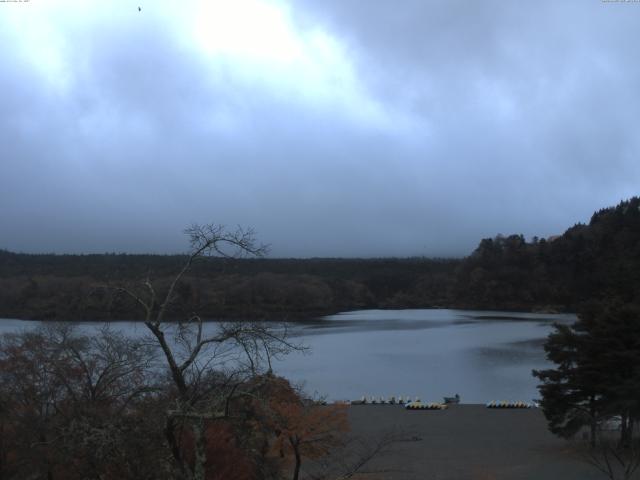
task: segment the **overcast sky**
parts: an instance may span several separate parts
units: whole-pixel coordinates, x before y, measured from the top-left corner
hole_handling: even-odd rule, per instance
[[[566,1],[284,0],[171,1],[115,0],[74,1],[34,0],[0,4],[0,248],[29,252],[182,252],[187,246],[182,230],[193,222],[253,226],[262,241],[272,245],[272,256],[458,256],[470,254],[481,238],[510,233],[544,236],[560,233],[576,222],[588,222],[592,211],[640,193],[640,3],[593,0]]]

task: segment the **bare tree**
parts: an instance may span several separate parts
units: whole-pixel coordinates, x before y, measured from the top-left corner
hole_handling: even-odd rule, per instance
[[[611,416],[601,421],[591,435],[584,431],[580,436],[576,435],[570,439],[570,443],[576,456],[593,467],[611,480],[631,480],[640,467],[640,438],[633,434],[633,424],[627,425],[631,434],[626,438],[626,442],[620,441],[620,432],[623,427],[623,419],[619,416]]]
[[[631,480],[640,466],[640,440],[636,438],[632,438],[629,444],[623,445],[616,439],[609,436],[601,435],[596,445],[579,445],[578,448],[582,458],[589,464],[602,473],[611,480]]]
[[[207,333],[202,317],[194,313],[184,320],[173,324],[164,320],[176,297],[176,288],[197,259],[210,255],[231,258],[247,256],[260,257],[267,253],[267,246],[256,244],[254,231],[240,228],[229,232],[223,225],[194,225],[185,230],[190,242],[190,251],[181,269],[173,279],[164,294],[160,295],[148,277],[138,288],[118,287],[118,291],[132,298],[143,309],[145,316],[144,323],[162,353],[175,393],[172,407],[166,411],[164,433],[172,457],[172,476],[192,480],[205,480],[208,461],[206,431],[211,422],[229,418],[229,402],[232,395],[251,395],[240,387],[246,379],[254,376],[263,367],[270,369],[271,359],[299,347],[288,340],[286,326],[256,322],[219,322]],[[186,455],[181,445],[185,430],[192,436],[193,455]]]

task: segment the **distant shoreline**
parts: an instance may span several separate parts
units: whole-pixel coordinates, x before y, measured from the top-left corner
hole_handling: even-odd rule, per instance
[[[255,321],[280,322],[304,324],[324,319],[324,317],[361,311],[369,311],[373,310],[386,311],[427,310],[446,310],[484,312],[488,315],[473,316],[477,320],[499,320],[510,321],[529,320],[518,316],[519,314],[550,315],[575,315],[575,312],[554,310],[546,311],[538,309],[530,310],[525,309],[519,310],[502,310],[498,308],[489,309],[466,307],[432,306],[428,307],[421,307],[357,308],[342,310],[311,313],[303,315],[299,313],[284,314],[280,317],[275,315],[266,318],[259,316],[251,317],[203,318],[204,323]],[[87,319],[45,319],[10,317],[4,318],[0,317],[0,321],[9,320],[9,321],[40,322],[104,323],[134,322],[143,323],[144,319],[137,318]],[[183,321],[179,318],[169,317],[164,322],[169,323],[178,323]],[[497,315],[489,315],[493,312]]]

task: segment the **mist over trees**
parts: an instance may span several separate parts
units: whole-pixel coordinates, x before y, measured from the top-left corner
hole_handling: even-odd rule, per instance
[[[548,239],[525,239],[522,235],[498,236],[481,240],[475,251],[463,259],[395,258],[369,259],[231,259],[209,258],[195,266],[176,286],[177,299],[166,315],[174,319],[194,310],[206,318],[272,318],[296,320],[350,309],[443,307],[514,310],[577,311],[582,303],[589,300],[614,297],[623,302],[637,301],[640,294],[640,198],[634,197],[615,206],[595,212],[588,225],[576,224],[562,235]],[[134,300],[113,297],[96,287],[107,283],[136,283],[150,274],[159,290],[168,287],[173,272],[185,261],[185,256],[107,254],[103,255],[29,255],[0,251],[0,317],[52,320],[85,319],[95,320],[140,318]]]

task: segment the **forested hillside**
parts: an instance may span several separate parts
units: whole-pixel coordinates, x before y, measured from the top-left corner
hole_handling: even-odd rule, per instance
[[[453,273],[460,260],[414,258],[398,259],[233,259],[205,258],[200,260],[178,286],[178,298],[171,313],[176,319],[195,311],[207,318],[232,317],[301,318],[348,309],[362,308],[442,305],[446,303]],[[185,260],[184,256],[124,255],[32,255],[18,254],[0,251],[0,317],[50,319],[134,319],[141,315],[134,302],[123,296],[114,295],[109,287],[125,284],[130,287],[149,277],[159,289],[166,288]]]
[[[461,263],[456,274],[455,285],[451,294],[451,301],[456,305],[486,308],[529,308],[567,310],[575,310],[583,301],[615,298],[625,302],[640,301],[640,198],[635,197],[614,207],[600,210],[593,215],[588,225],[578,224],[570,228],[561,236],[548,240],[535,238],[529,243],[520,235],[500,236],[493,239],[484,239],[473,253]]]
[[[640,301],[640,198],[635,197],[618,205],[595,212],[588,225],[577,224],[556,238],[526,240],[522,235],[500,236],[483,240],[471,255],[463,259],[393,258],[373,259],[201,259],[178,286],[178,299],[173,307],[172,314],[176,319],[195,310],[207,318],[230,317],[253,317],[298,319],[342,310],[364,308],[408,308],[441,306],[485,309],[575,311],[583,301],[616,298],[626,302]],[[0,317],[48,319],[139,319],[140,313],[133,301],[112,293],[109,286],[138,284],[148,276],[159,289],[167,286],[184,261],[184,256],[107,254],[101,255],[30,255],[0,251]]]

